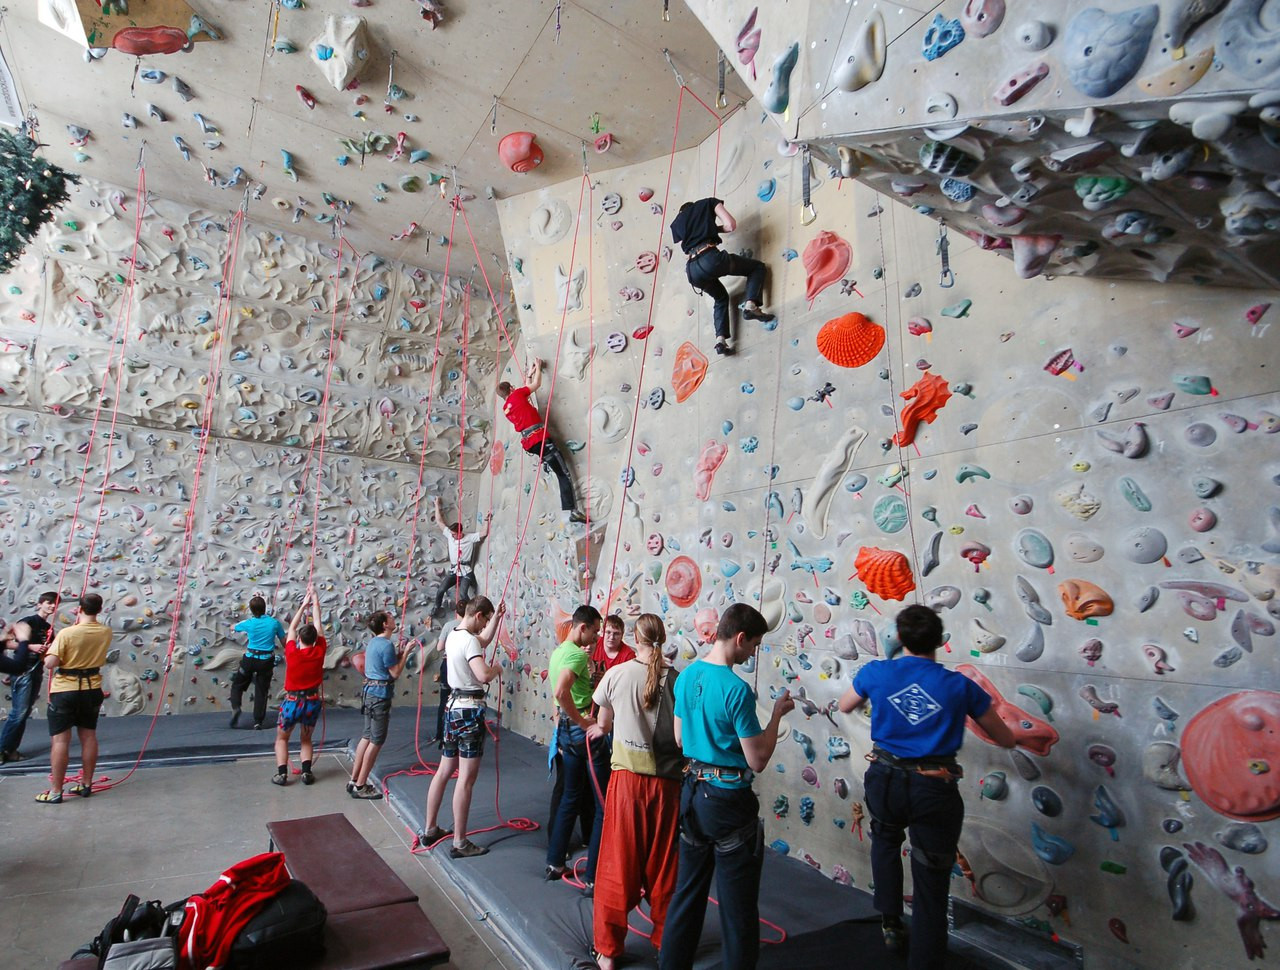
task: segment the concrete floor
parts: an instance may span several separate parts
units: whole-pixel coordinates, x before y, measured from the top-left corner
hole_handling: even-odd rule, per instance
[[[453,951],[448,967],[463,970],[526,970],[526,965],[498,935],[429,856],[410,854],[412,835],[384,801],[356,801],[345,793],[349,761],[328,753],[317,760],[317,784],[307,787],[296,781],[283,789],[271,784],[272,758],[249,758],[230,763],[143,769],[115,790],[84,799],[69,797],[59,806],[39,805],[32,798],[48,786],[44,776],[13,776],[0,771],[0,814],[5,834],[0,852],[0,912],[4,912],[5,942],[0,949],[0,968],[55,968],[117,913],[127,893],[168,903],[206,889],[228,865],[267,850],[266,821],[341,811],[419,897],[421,906]]]

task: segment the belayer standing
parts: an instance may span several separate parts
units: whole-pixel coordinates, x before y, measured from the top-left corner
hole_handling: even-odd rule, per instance
[[[912,970],[939,970],[945,965],[947,946],[947,898],[965,811],[957,782],[963,776],[955,756],[963,741],[966,718],[973,718],[999,746],[1014,748],[1015,737],[993,709],[990,696],[973,681],[935,661],[935,654],[942,641],[943,623],[929,607],[912,605],[899,612],[895,622],[904,653],[892,660],[873,661],[861,667],[838,705],[843,714],[852,712],[868,700],[872,703],[871,730],[873,749],[864,782],[866,807],[871,817],[874,906],[881,913],[883,937],[889,950],[901,950],[908,944],[902,918],[904,877],[901,848],[906,834],[910,831],[913,896],[908,967]]]
[[[742,276],[747,278],[745,297],[740,309],[743,318],[767,322],[776,318],[761,306],[767,267],[763,262],[749,257],[727,253],[720,249],[721,234],[735,231],[738,224],[720,199],[705,198],[682,205],[670,227],[674,242],[680,244],[687,258],[686,275],[694,289],[712,297],[714,305],[715,352],[720,355],[731,355],[734,349],[730,326],[729,297],[721,279],[728,276]]]
[[[250,617],[236,624],[233,631],[247,634],[248,640],[246,650],[235,673],[231,677],[230,702],[233,712],[228,726],[235,729],[242,714],[241,704],[244,690],[251,682],[254,688],[253,727],[260,730],[264,725],[275,661],[276,642],[283,646],[285,642],[285,629],[275,617],[266,615],[266,602],[262,596],[255,595],[249,601]]]
[[[322,632],[318,597],[314,586],[309,586],[288,629],[285,651],[285,697],[280,706],[275,744],[277,771],[271,780],[275,785],[288,785],[288,745],[293,728],[300,725],[301,779],[306,786],[315,782],[312,766],[314,753],[312,736],[322,708],[320,689],[324,673],[323,665],[327,644]],[[311,623],[300,623],[309,605],[311,613]]]

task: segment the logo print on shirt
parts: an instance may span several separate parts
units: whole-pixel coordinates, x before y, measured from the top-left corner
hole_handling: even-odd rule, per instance
[[[889,701],[899,713],[913,726],[920,724],[942,711],[942,706],[917,684],[913,684],[888,697]]]

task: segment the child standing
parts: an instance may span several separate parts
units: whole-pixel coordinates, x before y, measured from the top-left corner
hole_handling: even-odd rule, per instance
[[[310,585],[288,629],[285,650],[286,669],[285,678],[285,697],[280,707],[275,745],[277,771],[271,780],[275,785],[288,785],[288,749],[290,736],[295,725],[301,725],[300,738],[301,777],[304,785],[312,785],[315,780],[312,770],[313,748],[312,735],[321,711],[320,687],[323,677],[323,665],[327,644],[322,633],[318,599],[314,586]],[[311,622],[299,626],[309,605],[311,613]]]

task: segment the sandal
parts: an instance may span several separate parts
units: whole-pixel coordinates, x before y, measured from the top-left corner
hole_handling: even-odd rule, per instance
[[[65,793],[82,797],[91,797],[93,794],[92,784],[86,784],[81,782],[77,782],[72,784],[65,789]]]
[[[63,800],[63,793],[47,790],[35,796],[35,801],[44,804],[61,804]]]

